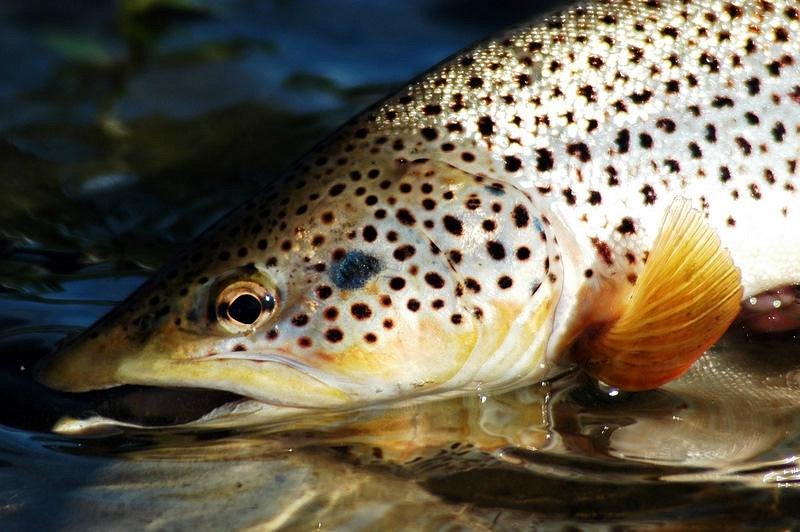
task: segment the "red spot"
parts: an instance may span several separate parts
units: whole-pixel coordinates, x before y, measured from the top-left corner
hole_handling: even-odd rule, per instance
[[[591,239],[591,242],[595,248],[598,254],[603,260],[609,266],[613,264],[611,248],[609,246],[606,242],[595,237]]]
[[[800,85],[794,87],[791,93],[789,93],[789,97],[796,103],[800,104]]]
[[[328,362],[332,362],[333,361],[335,357],[332,355],[328,353],[324,352],[317,352],[316,355],[320,358]]]

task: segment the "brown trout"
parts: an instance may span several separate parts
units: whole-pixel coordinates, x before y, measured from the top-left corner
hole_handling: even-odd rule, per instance
[[[681,375],[728,328],[744,304],[762,312],[753,323],[795,328],[800,321],[794,294],[785,287],[800,283],[800,178],[800,12],[794,1],[612,0],[582,3],[497,36],[459,54],[348,123],[244,205],[230,213],[106,317],[41,363],[36,376],[53,388],[75,392],[127,384],[211,388],[234,392],[259,401],[274,414],[359,406],[423,396],[442,396],[505,390],[536,382],[577,363],[608,384],[630,390],[653,388]]]

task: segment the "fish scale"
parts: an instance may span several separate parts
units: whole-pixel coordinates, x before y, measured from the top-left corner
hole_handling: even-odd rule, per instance
[[[618,318],[640,282],[663,227],[672,212],[692,216],[679,202],[685,200],[702,215],[684,239],[714,234],[725,251],[711,253],[710,262],[729,253],[745,298],[800,280],[800,207],[797,203],[800,100],[800,15],[792,2],[656,1],[617,1],[579,4],[493,38],[453,57],[344,126],[249,202],[226,217],[107,318],[46,362],[38,373],[43,381],[61,389],[80,390],[130,383],[222,388],[262,400],[278,409],[351,406],[411,396],[506,388],[549,376],[565,361],[571,346],[590,331],[601,337]],[[278,304],[249,324],[220,312],[219,299],[229,286],[257,286],[252,298],[273,297]]]

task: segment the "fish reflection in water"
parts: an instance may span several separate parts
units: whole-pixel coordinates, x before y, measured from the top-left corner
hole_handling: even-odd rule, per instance
[[[733,522],[744,517],[778,525],[797,514],[795,490],[780,489],[800,480],[791,449],[796,448],[800,383],[794,366],[800,348],[793,339],[754,342],[734,331],[706,355],[685,376],[659,390],[630,394],[601,389],[576,372],[543,384],[499,395],[463,397],[352,412],[328,413],[259,426],[250,425],[259,416],[254,403],[240,403],[237,412],[156,431],[122,428],[122,434],[98,439],[64,440],[56,445],[74,455],[121,457],[71,496],[87,491],[116,501],[115,518],[130,519],[133,507],[144,522],[181,507],[184,518],[169,517],[164,523],[187,525],[209,512],[209,506],[236,523],[306,527],[322,522],[329,526],[378,526],[401,522],[418,528],[435,529],[444,523],[472,527],[495,525],[510,528],[547,520],[660,522],[668,518],[687,521],[713,516]],[[75,514],[99,518],[93,504],[86,500],[74,507]],[[233,423],[230,416],[238,416],[239,430],[219,428]],[[219,493],[225,493],[225,508],[219,508]]]

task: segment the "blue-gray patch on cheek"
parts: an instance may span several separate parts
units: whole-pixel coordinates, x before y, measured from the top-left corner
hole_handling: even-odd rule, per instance
[[[542,232],[543,231],[543,227],[541,222],[538,217],[534,217],[533,219],[533,223],[535,227],[535,228],[538,232]]]
[[[494,185],[490,185],[484,186],[484,189],[490,193],[495,196],[504,196],[506,193],[502,186],[497,184],[492,184]]]
[[[371,255],[358,250],[354,250],[346,253],[342,259],[334,262],[329,269],[329,277],[336,287],[340,289],[347,290],[360,289],[373,277],[379,273],[381,269],[381,263],[379,259]]]

